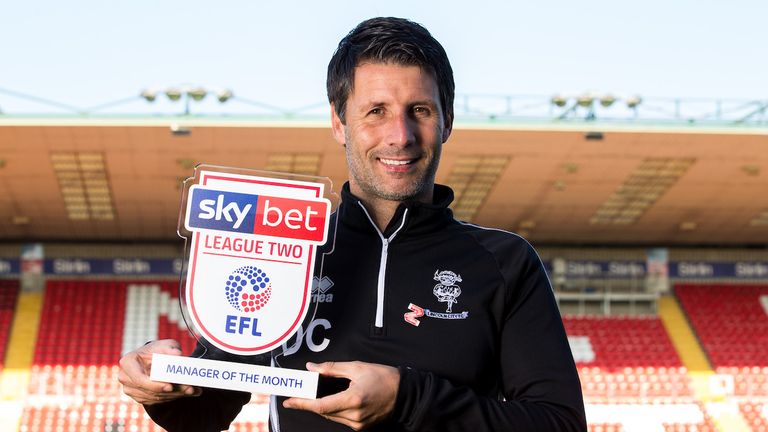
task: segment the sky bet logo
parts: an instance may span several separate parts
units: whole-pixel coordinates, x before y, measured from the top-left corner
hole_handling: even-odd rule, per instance
[[[326,234],[325,228],[330,206],[327,200],[314,201],[223,191],[192,185],[189,191],[186,226],[190,230],[197,230],[201,229],[262,235],[311,241],[324,243]]]

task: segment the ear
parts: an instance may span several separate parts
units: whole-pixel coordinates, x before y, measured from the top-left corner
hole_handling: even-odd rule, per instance
[[[444,127],[442,135],[442,143],[445,143],[451,135],[453,123],[453,115],[446,115]]]
[[[335,110],[333,103],[332,102],[330,106],[331,112],[331,119],[332,133],[334,138],[339,144],[344,145],[346,144],[345,139],[345,126],[342,122]]]

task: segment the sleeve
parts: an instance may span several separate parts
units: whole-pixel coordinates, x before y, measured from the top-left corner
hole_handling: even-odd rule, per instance
[[[500,397],[481,396],[468,387],[458,386],[431,372],[400,367],[401,379],[393,419],[410,431],[466,431],[470,430],[519,431],[587,431],[580,382],[551,286],[541,262],[533,248],[526,243],[504,261],[498,260],[499,269],[507,281],[507,300],[500,335]]]
[[[200,396],[194,397],[185,397],[161,404],[143,406],[146,412],[154,422],[169,432],[217,432],[228,429],[231,423],[246,403],[250,402],[251,393],[209,388],[203,388]],[[247,363],[265,364],[269,361],[268,356],[244,357],[229,354],[210,346],[199,343],[191,357],[202,357],[210,359]]]

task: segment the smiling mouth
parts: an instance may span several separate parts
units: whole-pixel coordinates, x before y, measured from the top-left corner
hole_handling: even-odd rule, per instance
[[[417,159],[399,160],[387,159],[379,158],[379,162],[380,161],[384,164],[390,166],[402,166],[411,164]]]

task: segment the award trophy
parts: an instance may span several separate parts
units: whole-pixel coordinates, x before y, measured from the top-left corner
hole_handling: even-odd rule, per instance
[[[298,331],[305,317],[314,313],[311,300],[313,278],[322,279],[322,254],[317,250],[334,237],[335,226],[329,227],[332,208],[337,199],[332,193],[330,180],[326,178],[203,165],[195,167],[195,175],[185,182],[178,229],[178,234],[186,239],[185,258],[180,281],[180,299],[182,312],[187,325],[194,336],[223,351],[242,356],[253,356],[274,351]],[[154,354],[150,378],[156,381],[306,398],[316,398],[318,374],[313,372],[247,364],[206,359]]]

